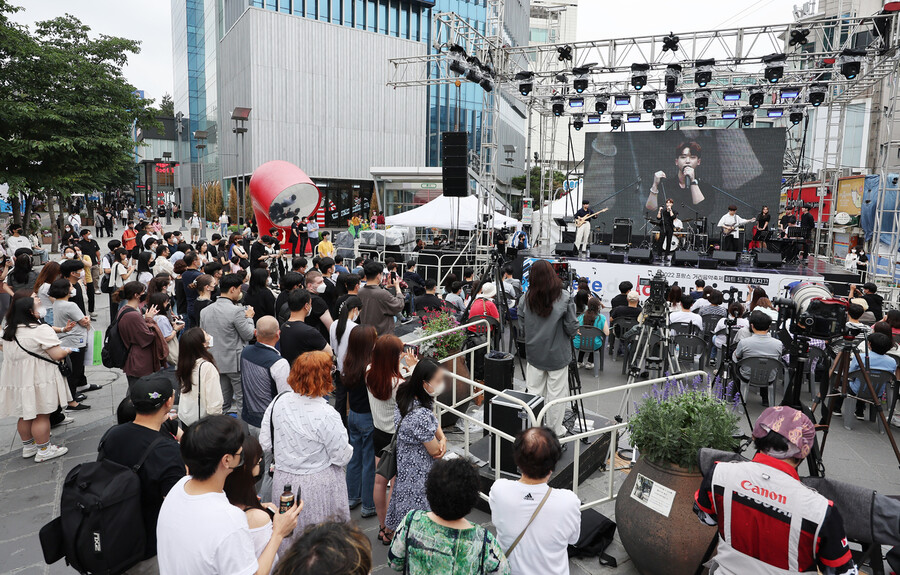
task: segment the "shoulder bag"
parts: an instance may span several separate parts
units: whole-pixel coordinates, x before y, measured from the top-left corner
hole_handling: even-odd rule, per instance
[[[272,444],[272,458],[268,473],[270,477],[274,477],[275,465],[275,444],[274,421],[275,404],[280,397],[291,392],[285,391],[276,396],[272,403],[272,411],[270,417],[270,436]]]
[[[396,449],[397,440],[404,416],[400,420],[397,425],[390,443],[384,448],[379,456],[379,461],[375,473],[389,480],[396,476],[397,472]]]
[[[505,554],[508,559],[520,541],[548,499],[553,489],[549,485],[547,491],[538,506],[533,513],[525,527],[508,549]]]
[[[14,335],[14,339],[20,348],[28,354],[43,361],[55,364],[64,378],[68,378],[72,373],[72,365],[71,358],[67,356],[63,360],[57,361],[50,359],[26,349],[18,340]]]

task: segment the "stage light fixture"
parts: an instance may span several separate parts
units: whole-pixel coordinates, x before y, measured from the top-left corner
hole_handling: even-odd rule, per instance
[[[715,59],[702,59],[694,62],[695,69],[694,82],[701,87],[705,87],[712,79],[713,68],[715,65]]]
[[[703,115],[700,115],[695,117],[695,124],[699,127],[704,127],[707,123],[707,116]]]
[[[552,110],[553,114],[557,117],[561,116],[564,112],[565,108],[563,100],[561,96],[554,96],[552,99]]]
[[[802,46],[808,44],[808,37],[810,33],[809,29],[798,28],[791,31],[790,36],[789,45],[792,46],[800,45]]]
[[[467,63],[467,55],[464,49],[460,46],[456,44],[451,44],[449,48],[449,69],[453,72],[459,75],[465,74],[468,68]]]
[[[481,69],[481,79],[478,84],[487,92],[492,92],[494,85],[494,74],[493,70],[490,66],[482,64],[480,67]]]
[[[684,112],[678,111],[676,112],[672,112],[670,115],[670,120],[672,121],[679,122],[684,120],[686,116]]]
[[[857,78],[861,70],[862,61],[866,55],[866,50],[850,49],[844,49],[838,59],[840,66],[840,72],[846,79],[851,80]]]
[[[667,104],[679,104],[683,102],[683,93],[675,92],[676,93],[667,94],[666,99]]]
[[[631,97],[626,94],[623,94],[614,96],[614,101],[615,105],[620,106],[626,106],[631,104]]]
[[[572,61],[572,47],[569,45],[565,45],[557,48],[558,54],[558,61]]]
[[[569,106],[573,108],[580,108],[584,107],[584,97],[573,97],[569,99]]]
[[[752,126],[755,118],[755,113],[754,108],[750,107],[742,107],[741,123],[742,127],[748,127]]]
[[[709,103],[709,95],[710,95],[708,91],[702,91],[700,92],[696,92],[695,95],[694,104],[698,111],[703,112],[707,110]]]
[[[783,53],[779,53],[766,56],[762,58],[763,63],[767,64],[764,74],[766,80],[770,83],[776,83],[783,77],[784,71],[784,63],[786,60],[786,55]]]
[[[801,123],[804,117],[803,112],[795,111],[789,114],[789,119],[792,125],[797,125]]]
[[[633,63],[631,66],[632,77],[631,75],[631,84],[634,89],[641,90],[647,83],[648,72],[650,68],[649,64],[641,63]]]
[[[601,123],[601,117],[603,117],[599,114],[589,114],[587,117],[587,123],[590,124],[597,124]]]
[[[757,89],[752,89],[749,97],[748,102],[752,108],[756,109],[760,107],[764,102],[765,97],[765,93],[763,90],[756,88]]]
[[[671,33],[663,38],[663,52],[668,51],[672,51],[674,52],[678,50],[679,41],[679,37],[670,32]]]
[[[573,87],[576,92],[580,94],[587,90],[589,84],[590,72],[590,67],[577,67],[572,69],[572,73],[576,76],[573,82]]]
[[[649,93],[644,96],[642,104],[642,108],[648,113],[652,112],[656,109],[657,103],[657,93]]]
[[[791,87],[789,88],[782,88],[779,93],[780,98],[785,100],[794,99],[798,97],[800,93],[800,88]]]
[[[771,108],[767,110],[767,117],[772,118],[776,118],[783,117],[784,113],[783,108]]]
[[[523,96],[529,95],[533,89],[533,81],[534,73],[530,71],[524,71],[516,74],[515,79],[519,81],[519,93]]]
[[[663,111],[658,111],[653,113],[653,117],[652,121],[654,128],[658,129],[663,127],[665,120]]]
[[[580,131],[584,126],[583,115],[578,114],[573,117],[573,127],[576,131]]]
[[[641,120],[641,114],[637,112],[633,113],[629,113],[627,116],[627,120],[629,123],[640,122]]]
[[[823,84],[814,84],[809,87],[808,100],[812,106],[817,107],[821,105],[825,100],[827,86]]]
[[[674,93],[681,79],[681,75],[682,67],[678,64],[669,64],[666,69],[664,79],[667,93]]]
[[[733,109],[727,109],[722,111],[721,115],[722,119],[729,120],[736,119],[738,114],[737,110]]]
[[[620,128],[622,124],[622,113],[612,113],[610,123],[612,129],[614,130]]]
[[[741,98],[741,90],[724,90],[723,93],[723,100],[728,101],[739,101]]]
[[[480,60],[475,56],[470,56],[466,59],[468,66],[464,77],[471,82],[478,83],[482,80],[482,68]]]
[[[597,114],[601,114],[605,113],[608,109],[609,95],[601,95],[596,97],[595,102],[595,110]]]

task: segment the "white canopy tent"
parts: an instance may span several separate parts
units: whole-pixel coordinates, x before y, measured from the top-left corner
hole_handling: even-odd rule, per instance
[[[477,228],[478,206],[478,199],[475,195],[462,198],[440,196],[423,205],[399,214],[386,217],[386,224],[413,227],[424,227],[444,229],[473,230]],[[495,211],[493,219],[494,228],[519,226],[519,221]]]
[[[578,185],[566,195],[546,204],[540,209],[533,210],[531,236],[533,245],[537,245],[537,239],[548,245],[554,245],[562,241],[560,227],[554,222],[554,218],[572,217],[577,210],[581,208],[581,201],[583,190],[583,182],[579,181]]]

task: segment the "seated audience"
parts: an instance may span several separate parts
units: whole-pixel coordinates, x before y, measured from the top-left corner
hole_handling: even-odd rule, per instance
[[[767,314],[757,310],[750,314],[749,323],[752,332],[751,336],[740,340],[733,354],[733,359],[736,363],[745,358],[765,358],[781,360],[783,352],[783,343],[769,334],[772,320]],[[760,387],[760,393],[763,406],[768,407],[769,403],[768,387]],[[741,368],[741,376],[746,380],[750,375],[750,368],[745,366]],[[776,380],[777,374],[773,369],[769,381],[772,382]]]
[[[368,575],[372,567],[371,544],[366,535],[357,525],[338,522],[326,522],[308,527],[285,554],[280,559],[272,575]]]
[[[424,282],[425,292],[423,295],[417,295],[415,298],[415,310],[418,316],[429,312],[442,311],[444,301],[436,295],[437,285],[434,279],[429,279]]]
[[[609,327],[605,316],[600,313],[600,300],[592,296],[588,301],[585,312],[578,317],[579,326],[592,326],[601,330],[605,337],[609,335]],[[573,339],[573,343],[578,352],[578,366],[588,369],[593,369],[593,364],[595,352],[601,350],[603,343],[603,337],[596,337],[590,344],[591,351],[584,351],[582,348],[580,330],[579,332]],[[587,361],[584,361],[587,353]]]
[[[703,331],[703,326],[701,316],[696,313],[689,311],[694,301],[689,295],[682,295],[680,302],[675,305],[669,315],[669,325],[677,323],[684,324],[689,324],[693,326],[692,334],[701,334]]]

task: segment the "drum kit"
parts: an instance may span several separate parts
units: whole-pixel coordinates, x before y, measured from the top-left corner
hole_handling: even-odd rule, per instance
[[[671,247],[664,245],[663,249],[667,251],[673,251],[678,249],[703,252],[707,251],[709,244],[709,237],[707,233],[707,217],[689,218],[683,219],[677,218],[673,221],[674,229]],[[645,236],[645,240],[641,247],[650,248],[655,247],[662,233],[658,224]],[[645,228],[650,227],[651,223],[658,220],[654,217],[643,216],[646,221]]]

